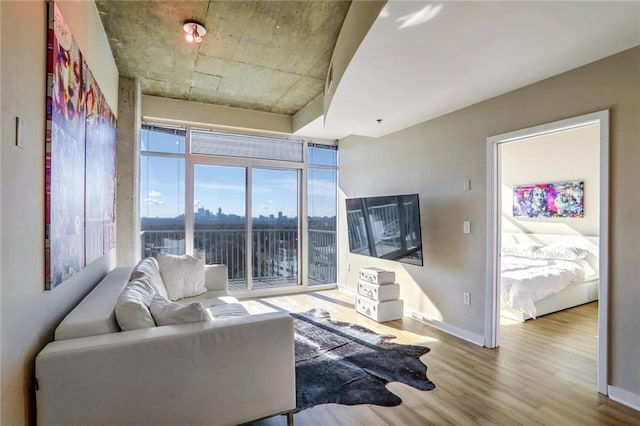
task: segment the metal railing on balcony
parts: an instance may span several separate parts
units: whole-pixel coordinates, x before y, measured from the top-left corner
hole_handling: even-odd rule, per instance
[[[252,231],[253,252],[252,263],[254,287],[267,287],[281,285],[298,284],[298,232],[294,229],[264,229]],[[207,264],[223,263],[227,265],[230,283],[234,289],[246,289],[246,230],[229,229],[225,230],[194,230],[194,245],[196,251],[204,253]],[[310,285],[336,283],[336,231],[309,230],[309,250],[308,273]],[[185,231],[148,230],[141,232],[141,244],[143,257],[155,255],[160,252],[175,254],[185,254]]]
[[[314,230],[309,230],[308,271],[310,285],[333,283],[337,282],[336,239],[336,231]]]
[[[160,252],[172,254],[185,254],[185,231],[161,230],[148,230],[141,232],[141,237],[142,257],[154,256]]]

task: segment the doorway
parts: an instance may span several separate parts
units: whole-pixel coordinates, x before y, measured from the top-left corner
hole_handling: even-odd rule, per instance
[[[499,326],[501,266],[500,255],[502,248],[502,211],[500,147],[504,144],[590,125],[597,125],[599,129],[599,192],[600,196],[598,225],[599,231],[598,265],[600,277],[598,287],[599,296],[598,311],[598,347],[596,379],[598,392],[607,395],[607,361],[608,277],[608,218],[609,206],[608,202],[609,172],[609,110],[597,112],[490,137],[487,140],[487,181],[488,185],[487,196],[487,299],[485,326],[486,327],[485,346],[492,348],[499,346]]]

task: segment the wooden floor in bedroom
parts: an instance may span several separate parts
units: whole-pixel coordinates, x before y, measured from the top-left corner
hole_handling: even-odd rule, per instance
[[[464,341],[410,318],[379,324],[355,312],[353,305],[354,296],[337,290],[246,300],[242,303],[253,313],[281,310],[299,312],[322,307],[330,312],[333,319],[360,324],[377,332],[394,334],[398,343],[427,345],[432,350],[421,358],[428,367],[427,376],[437,385],[433,391],[420,391],[399,383],[391,383],[387,387],[404,401],[397,407],[383,407],[371,405],[346,406],[334,404],[320,405],[297,413],[294,418],[296,426],[315,425],[523,425],[640,425],[640,413],[598,394],[596,390],[597,302],[542,317],[522,324],[513,322],[503,323],[501,330],[501,348],[486,349]],[[286,426],[286,416],[277,416],[255,423],[255,426]]]

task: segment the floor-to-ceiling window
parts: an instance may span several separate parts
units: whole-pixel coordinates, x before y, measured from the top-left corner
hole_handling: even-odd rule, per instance
[[[308,144],[307,195],[308,235],[307,241],[308,249],[308,279],[309,285],[323,284],[327,282],[335,282],[337,278],[336,223],[337,196],[336,192],[337,184],[337,150],[335,146],[331,146],[315,144]]]
[[[186,133],[184,129],[162,128],[147,126],[141,131],[141,151],[145,154],[140,156],[140,204],[141,232],[143,256],[155,255],[159,251],[175,254],[185,254],[185,155]]]
[[[228,265],[230,288],[237,291],[304,285],[314,286],[336,283],[336,227],[337,149],[334,145],[313,143],[302,140],[235,134],[188,128],[174,128],[144,125],[142,131],[140,191],[140,209],[143,255],[152,255],[158,252],[204,254],[207,264],[222,263]]]
[[[207,264],[221,263],[228,265],[230,282],[235,288],[247,289],[246,274],[246,255],[247,251],[246,238],[247,221],[246,216],[246,168],[235,166],[224,166],[196,164],[194,168],[194,216],[193,233],[194,251],[205,253]]]
[[[277,285],[294,285],[299,283],[298,269],[299,251],[299,217],[298,210],[300,195],[299,186],[299,174],[297,170],[279,169],[253,168],[251,177],[252,187],[252,258],[253,282],[254,288],[267,287]]]

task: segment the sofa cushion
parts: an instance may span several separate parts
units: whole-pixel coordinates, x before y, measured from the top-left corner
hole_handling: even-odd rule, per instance
[[[228,270],[225,264],[209,264],[205,266],[205,285],[209,292],[215,291],[226,294],[228,290]]]
[[[203,294],[207,291],[204,283],[205,271],[205,261],[204,257],[187,255],[174,255],[163,253],[158,253],[157,259],[161,275],[168,293],[168,298],[174,301],[182,298],[196,296]]]
[[[198,302],[191,303],[186,305],[176,302],[171,301],[160,295],[156,294],[151,301],[150,308],[151,313],[156,324],[160,326],[196,322],[212,320],[212,316],[202,304]]]
[[[238,299],[232,296],[228,296],[223,293],[215,291],[210,291],[206,293],[198,296],[180,299],[180,303],[184,304],[196,302],[200,302],[207,308],[223,304],[238,303]]]
[[[118,324],[123,331],[130,330],[154,327],[156,325],[150,312],[149,306],[153,297],[156,293],[155,289],[147,280],[141,279],[129,281],[118,298],[115,309],[116,317]]]
[[[130,280],[134,280],[143,279],[148,281],[155,289],[158,294],[160,294],[166,298],[168,297],[167,291],[160,272],[158,263],[156,259],[152,257],[148,257],[143,259],[136,265],[131,273]]]
[[[239,303],[227,303],[225,304],[215,305],[207,309],[209,313],[213,319],[219,319],[235,317],[249,315],[249,313],[243,305]]]

